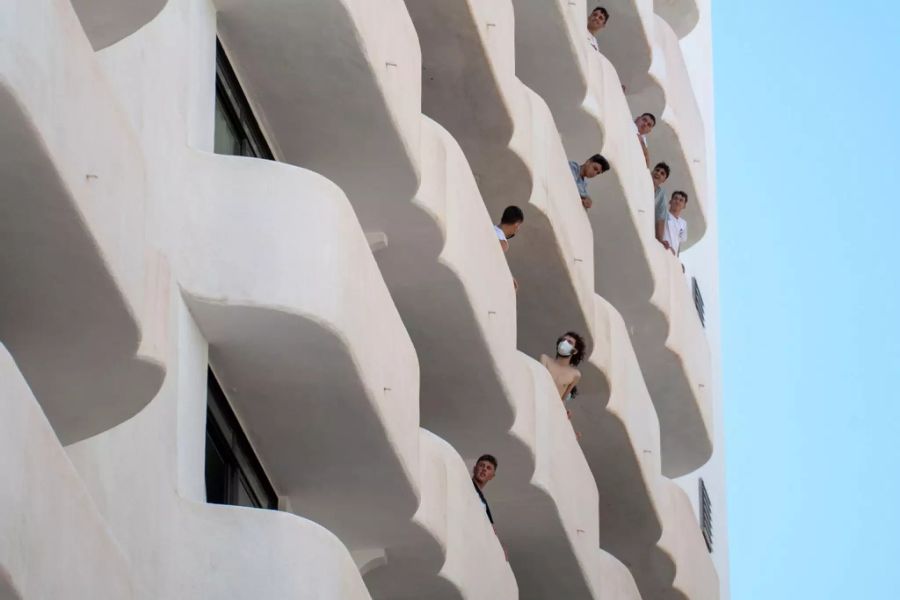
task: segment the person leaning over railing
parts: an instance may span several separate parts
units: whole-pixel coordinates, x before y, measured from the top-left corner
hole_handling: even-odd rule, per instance
[[[680,245],[687,241],[687,223],[685,219],[681,217],[688,201],[688,196],[686,192],[678,190],[673,193],[669,202],[669,209],[667,213],[661,242],[666,249],[672,252],[675,256],[679,256],[680,252]]]
[[[642,114],[634,120],[634,131],[637,136],[648,169],[650,166],[649,146],[648,137],[656,124],[656,117],[651,113],[647,112]]]
[[[661,242],[663,238],[666,216],[668,213],[668,201],[666,191],[663,186],[670,174],[670,168],[665,162],[659,162],[650,173],[654,188],[654,235],[657,240]]]
[[[598,52],[600,51],[596,36],[607,25],[609,18],[609,13],[605,8],[598,6],[590,13],[587,20],[588,40],[592,48]]]
[[[569,160],[569,165],[581,199],[582,205],[586,210],[592,207],[592,200],[587,192],[587,180],[605,172],[609,170],[610,166],[607,160],[601,154],[596,154],[580,165],[574,161]]]

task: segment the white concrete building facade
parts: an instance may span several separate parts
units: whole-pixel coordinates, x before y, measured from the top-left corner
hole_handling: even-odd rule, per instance
[[[709,0],[617,0],[600,3],[610,16],[592,48],[585,22],[595,3],[567,0],[4,0],[0,13],[0,445],[0,600],[101,599],[654,599],[726,600],[729,596],[720,374],[714,122]],[[657,119],[648,141],[650,160],[672,166],[666,189],[686,191],[688,235],[677,258],[654,238],[654,187],[632,120],[645,111]],[[562,403],[558,384],[540,361],[569,330],[586,340],[577,395]],[[600,152],[612,168],[586,183],[594,206],[584,209],[568,161],[580,162]],[[505,255],[492,228],[509,205],[521,207],[525,219]],[[472,466],[483,453],[497,457],[496,476],[483,489],[492,521],[472,482]]]

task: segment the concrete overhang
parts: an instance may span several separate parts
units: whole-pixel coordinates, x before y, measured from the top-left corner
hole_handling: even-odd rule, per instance
[[[679,38],[683,38],[691,32],[699,21],[699,9],[696,0],[654,0],[653,5],[655,13],[665,20]]]
[[[584,380],[585,394],[572,404],[573,425],[582,432],[581,444],[598,484],[601,528],[601,546],[629,566],[644,598],[715,598],[718,592],[717,576],[708,553],[699,551],[695,541],[702,536],[683,490],[661,475],[660,428],[623,320],[607,302],[597,296],[596,341],[589,363],[602,374],[602,381]]]
[[[472,169],[489,213],[496,222],[506,205],[519,205],[526,214],[519,236],[528,243],[517,243],[507,256],[511,272],[517,280],[518,347],[536,357],[564,331],[572,329],[584,332],[590,331],[592,284],[592,233],[581,206],[553,120],[543,100],[526,87],[514,75],[514,22],[511,2],[491,2],[407,0],[407,4],[422,45],[422,111],[446,128],[461,146]]]
[[[706,547],[691,503],[683,489],[671,480],[663,478],[659,487],[658,500],[664,515],[665,527],[658,545],[664,554],[649,554],[644,556],[637,569],[641,576],[635,575],[643,597],[683,600],[699,598],[706,600],[719,600],[719,580],[712,558]]]
[[[230,506],[180,501],[177,519],[180,526],[178,542],[183,549],[183,556],[192,563],[183,563],[178,567],[191,573],[194,597],[211,598],[287,598],[325,600],[372,600],[359,570],[347,550],[336,536],[318,524],[284,511],[269,511]]]
[[[4,426],[4,435],[0,436],[0,476],[4,481],[0,498],[0,597],[12,600],[22,598],[113,598],[128,600],[144,597],[136,588],[131,566],[99,513],[88,492],[7,349],[0,344],[0,421]]]
[[[555,581],[558,574],[572,581],[583,581],[590,573],[583,573],[566,520],[577,521],[577,506],[591,507],[591,501],[581,504],[563,494],[557,496],[531,483],[536,469],[535,443],[509,432],[519,414],[534,414],[534,393],[530,386],[520,384],[531,377],[515,345],[516,328],[515,297],[511,277],[471,170],[459,145],[442,127],[423,116],[418,167],[422,177],[419,191],[403,210],[397,209],[390,220],[389,244],[376,252],[377,261],[416,347],[422,375],[421,396],[422,423],[451,442],[470,461],[485,452],[496,453],[502,465],[500,476],[487,491],[498,520],[498,530],[520,580]],[[532,598],[534,587],[523,582],[521,595]],[[547,552],[547,543],[560,547],[559,552]],[[508,496],[510,504],[494,498],[497,494]],[[556,400],[549,398],[550,407],[559,406]],[[568,590],[577,597],[585,592]],[[579,472],[565,474],[577,479]]]
[[[414,169],[420,119],[420,55],[416,35],[401,0],[374,2],[367,0],[330,0],[315,2],[288,2],[281,0],[213,0],[218,12],[219,35],[279,160],[313,170],[337,184],[349,198],[365,231],[386,231],[385,207],[393,202],[408,202],[418,188],[418,175]]]
[[[407,578],[379,577],[377,568],[366,578],[375,597],[387,589],[397,597],[408,597],[414,590],[434,598],[463,598],[491,581],[513,581],[502,555],[480,559],[487,574],[479,579],[448,580],[441,567],[466,548],[447,543],[447,531],[468,531],[483,524],[461,511],[448,511],[447,485],[427,478],[442,453],[419,427],[417,357],[350,205],[341,190],[317,174],[274,161],[193,153],[187,169],[193,175],[186,196],[192,200],[182,224],[179,279],[186,302],[210,346],[210,362],[276,487],[296,511],[333,531],[353,551],[385,549],[387,571],[402,569]],[[365,497],[367,511],[358,511],[358,499]],[[458,457],[456,467],[465,479],[466,471]],[[447,529],[431,527],[444,520]]]
[[[577,95],[580,103],[587,94],[587,66],[585,49],[591,51],[588,41],[587,16],[599,3],[583,0],[515,0],[516,38],[520,41],[516,49],[516,69],[525,84],[537,90],[552,108],[557,102],[551,96],[562,95]],[[600,50],[616,67],[622,84],[629,90],[641,89],[649,83],[648,73],[652,60],[652,29],[653,15],[652,0],[614,0],[600,3],[610,12],[609,23],[596,37]],[[539,91],[527,76],[536,72],[542,73],[541,87],[546,91]],[[577,57],[576,61],[555,59],[562,53]],[[565,116],[553,113],[557,121]]]
[[[156,273],[165,266],[148,251],[144,241],[144,159],[128,122],[115,101],[69,3],[46,0],[11,0],[0,5],[0,34],[4,51],[0,55],[0,140],[4,149],[0,162],[0,180],[5,191],[0,206],[0,274],[7,283],[0,291],[0,337],[10,350],[63,444],[75,442],[110,428],[133,416],[154,397],[163,379],[163,367],[157,359],[163,316],[158,312],[167,291],[156,287]]]
[[[663,447],[662,464],[665,474],[677,477],[697,468],[707,461],[712,451],[708,384],[710,368],[708,344],[698,317],[691,307],[691,297],[684,277],[674,275],[681,267],[665,253],[653,237],[652,186],[644,160],[631,128],[631,115],[613,65],[572,32],[577,28],[551,25],[562,16],[562,12],[527,13],[547,20],[544,31],[568,32],[569,38],[552,42],[547,35],[519,38],[519,57],[539,56],[560,66],[550,74],[533,59],[518,63],[520,76],[548,100],[569,154],[583,159],[598,151],[598,143],[602,139],[602,154],[611,162],[612,170],[590,181],[590,192],[596,200],[588,214],[594,233],[594,281],[596,292],[608,300],[623,314],[659,417]],[[580,11],[565,15],[581,26]],[[575,74],[571,80],[561,80],[561,73]],[[536,20],[531,26],[536,30],[541,26]]]
[[[130,35],[151,21],[166,5],[167,0],[71,0],[71,3],[94,50],[100,50]]]
[[[688,241],[682,247],[682,252],[701,239],[707,229],[706,186],[706,157],[704,125],[692,84],[683,57],[678,39],[666,21],[656,15],[653,22],[654,42],[653,62],[649,74],[654,84],[634,93],[629,92],[628,101],[633,115],[650,112],[657,116],[657,125],[649,137],[651,165],[661,161],[670,165],[672,172],[664,186],[669,194],[676,190],[688,192],[689,200],[684,216],[688,223]]]
[[[364,230],[383,240],[375,255],[420,352],[424,379],[446,381],[448,372],[454,373],[454,390],[468,378],[469,395],[452,398],[457,405],[478,397],[481,366],[473,370],[451,369],[441,361],[471,364],[470,356],[485,356],[459,346],[462,341],[483,345],[486,335],[475,327],[466,294],[480,297],[484,319],[511,323],[508,360],[515,362],[515,309],[503,313],[490,307],[500,302],[514,303],[512,284],[483,206],[461,212],[455,197],[470,181],[477,201],[477,189],[467,166],[462,172],[470,179],[458,181],[460,170],[446,171],[440,160],[444,155],[465,166],[461,151],[445,132],[421,117],[419,97],[422,74],[415,30],[409,38],[402,24],[410,21],[404,10],[393,2],[372,13],[365,7],[344,7],[337,2],[330,13],[306,6],[303,35],[287,35],[290,45],[277,47],[278,35],[260,44],[254,37],[257,10],[244,10],[242,3],[220,2],[220,23],[225,44],[264,123],[279,123],[271,128],[282,158],[326,174],[345,191]],[[520,487],[540,496],[537,513],[545,522],[557,524],[555,540],[569,544],[552,499],[528,486],[535,469],[527,448],[516,442],[522,461]],[[483,255],[472,251],[468,237],[454,237],[456,264],[442,254],[447,223],[464,228],[483,227]],[[430,323],[436,340],[444,332],[453,343],[452,356],[437,353],[409,323],[423,312],[427,318],[440,314],[439,321]],[[422,387],[426,427],[440,426],[444,419],[458,423],[460,412],[443,407],[430,392],[439,385]],[[539,197],[527,220],[554,243],[544,199]],[[573,288],[570,273],[558,266],[549,269],[548,282],[536,281],[531,288]],[[272,90],[272,73],[258,74],[284,53],[293,57],[289,68],[274,78],[281,88]],[[509,403],[500,408],[502,418],[494,423],[496,439],[506,438],[514,413]],[[473,273],[486,274],[496,284],[478,291],[460,282]],[[540,343],[550,345],[562,329],[573,326],[570,319],[560,319]],[[387,18],[400,25],[401,35],[385,40],[383,23]],[[563,159],[555,175],[572,189],[571,177]],[[473,441],[462,450],[470,458],[477,456]],[[286,117],[278,116],[282,99],[291,109]],[[466,438],[484,444],[487,439],[469,431]],[[336,39],[354,40],[358,46],[335,44]],[[511,460],[504,459],[504,472],[512,475]],[[428,282],[427,296],[421,296],[421,282]],[[568,563],[576,575],[580,568],[573,559]],[[443,427],[436,432],[445,436],[454,427]],[[334,26],[348,29],[336,36]],[[496,382],[496,374],[488,373],[489,380]],[[525,199],[532,193],[526,185]],[[487,290],[497,291],[495,300]],[[590,267],[580,270],[590,276]],[[370,145],[361,153],[360,144]]]

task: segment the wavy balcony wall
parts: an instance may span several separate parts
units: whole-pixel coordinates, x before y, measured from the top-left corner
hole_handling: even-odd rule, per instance
[[[519,205],[527,215],[519,235],[529,243],[520,243],[507,255],[512,273],[520,285],[517,297],[518,347],[534,356],[547,351],[561,332],[568,330],[590,331],[592,277],[591,231],[581,212],[564,153],[552,119],[543,101],[516,79],[514,69],[514,20],[510,2],[472,2],[465,0],[436,3],[408,0],[407,4],[423,47],[423,111],[449,131],[464,151],[491,217],[497,222],[506,205]]]
[[[530,35],[521,40],[518,51],[520,75],[546,97],[555,115],[560,115],[560,133],[571,155],[585,157],[596,152],[602,138],[602,152],[612,164],[611,171],[591,180],[590,191],[597,200],[588,214],[594,231],[595,290],[611,302],[624,316],[661,423],[663,473],[674,477],[701,467],[711,453],[708,343],[696,315],[690,314],[691,298],[685,279],[674,272],[680,270],[653,238],[652,185],[630,124],[631,117],[614,68],[578,35],[555,41],[549,36]],[[577,17],[570,11],[554,11],[525,11],[530,32],[542,28],[563,33],[575,30],[576,25],[550,27],[544,24]],[[578,75],[565,83],[535,68],[540,63],[529,57],[550,55],[559,64],[575,65],[570,71]]]
[[[331,155],[318,156],[307,146],[284,153],[287,160],[325,172],[345,190],[365,231],[379,235],[387,245],[375,251],[382,270],[415,341],[423,371],[423,422],[451,441],[464,455],[474,459],[487,445],[504,457],[504,476],[520,494],[532,494],[538,503],[535,515],[564,550],[572,545],[552,497],[529,485],[535,465],[528,449],[507,434],[514,414],[511,404],[497,403],[497,420],[490,423],[487,437],[465,427],[464,405],[492,388],[503,394],[503,383],[488,365],[472,358],[491,354],[471,352],[488,339],[473,316],[491,324],[492,332],[515,316],[514,310],[501,310],[512,303],[512,286],[483,206],[471,205],[470,200],[480,201],[471,175],[453,139],[427,121],[420,121],[419,107],[406,101],[419,87],[418,51],[405,48],[406,34],[397,35],[390,45],[382,44],[377,20],[358,19],[355,15],[339,21],[355,27],[352,36],[368,43],[358,56],[371,62],[371,74],[345,66],[342,57],[330,58],[327,52],[316,54],[300,52],[296,69],[284,74],[298,80],[288,91],[248,85],[266,122],[288,124],[276,109],[284,103],[297,101],[301,112],[293,111],[285,137],[295,130],[316,132],[319,123],[341,121],[340,128],[366,127],[381,148],[376,159],[363,158],[356,169],[346,169],[342,156],[352,153],[356,138],[346,141],[339,135],[328,141]],[[253,73],[269,58],[258,48],[246,48],[251,14],[238,11],[225,15],[227,45],[241,73]],[[341,82],[352,79],[369,104],[365,114],[357,114],[352,105],[333,101],[341,96],[331,74],[342,73]],[[314,25],[307,24],[304,41],[317,50],[331,43]],[[508,544],[515,568],[517,556],[531,556],[537,547],[523,532],[520,537],[527,545]],[[570,576],[585,578],[570,548],[558,561]],[[514,329],[510,334],[506,362],[516,365]],[[557,179],[571,189],[571,180],[563,160]],[[538,211],[533,219],[551,235],[548,218]],[[441,389],[438,380],[452,384],[453,402],[441,404],[440,398],[449,398],[452,391]],[[572,288],[570,270],[557,269],[556,273]],[[266,50],[274,55],[294,49],[277,47],[274,41]],[[324,18],[304,7],[304,21]],[[387,176],[379,175],[378,186],[370,185],[370,176],[387,170]],[[275,136],[277,146],[283,149],[293,142]],[[446,229],[451,225],[466,237],[451,236]],[[392,5],[378,17],[383,21],[392,15]],[[407,188],[421,178],[418,194]],[[396,20],[403,23],[405,12],[397,10]],[[329,73],[329,78],[317,79],[319,73]],[[505,544],[515,536],[501,536]],[[473,298],[481,305],[473,311]],[[470,284],[487,281],[485,286]]]
[[[572,421],[583,433],[581,444],[598,484],[603,548],[628,564],[644,597],[682,597],[713,598],[718,596],[718,582],[711,558],[705,547],[684,544],[681,540],[700,538],[700,529],[693,514],[684,510],[686,498],[680,488],[661,475],[661,447],[658,421],[627,333],[624,321],[608,303],[598,297],[595,338],[597,342],[589,361],[602,375],[602,381],[584,378],[585,393],[572,406]],[[678,493],[680,502],[673,502],[672,495]]]
[[[0,344],[0,421],[6,430],[0,437],[0,474],[5,482],[0,494],[0,597],[11,600],[19,598],[134,599],[141,597],[136,588],[129,562],[113,538],[10,354]]]
[[[157,272],[160,263],[144,245],[144,159],[129,126],[115,102],[74,13],[66,2],[12,0],[0,6],[0,36],[7,51],[0,54],[0,111],[4,125],[0,138],[6,151],[0,157],[0,177],[5,191],[0,206],[0,274],[9,283],[0,290],[0,337],[11,352],[63,444],[83,439],[126,420],[148,403],[158,389],[164,373],[155,356],[159,323]]]
[[[447,513],[446,485],[429,485],[419,461],[437,461],[435,445],[422,441],[418,423],[418,366],[416,356],[350,206],[340,190],[319,176],[289,165],[254,159],[196,154],[190,170],[196,176],[187,197],[195,199],[184,225],[180,282],[189,307],[211,347],[210,361],[276,486],[303,515],[329,528],[353,551],[383,549],[390,571],[401,567],[408,576],[372,578],[375,596],[410,597],[416,593],[449,598],[465,597],[490,580],[506,581],[506,596],[516,587],[502,557],[484,561],[483,569],[494,568],[493,576],[473,581],[450,581],[439,574],[449,551],[468,552],[472,549],[447,546],[446,530],[430,527],[435,519],[448,521],[448,528],[466,530],[480,523],[469,524],[462,513]],[[214,242],[219,239],[233,240],[226,250]],[[365,497],[367,510],[360,512],[357,499]]]

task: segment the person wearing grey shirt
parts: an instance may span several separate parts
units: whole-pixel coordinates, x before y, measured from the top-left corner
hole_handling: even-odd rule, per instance
[[[669,211],[668,201],[666,197],[666,191],[662,186],[668,178],[670,174],[670,168],[665,162],[659,162],[651,172],[651,175],[654,187],[654,216],[655,226],[654,235],[656,239],[662,243],[667,218]]]
[[[580,165],[574,161],[569,161],[569,166],[576,184],[582,204],[585,209],[591,208],[592,204],[592,200],[587,191],[587,180],[607,171],[610,167],[608,162],[601,154],[596,154]]]

